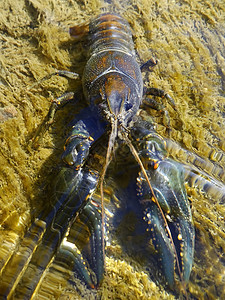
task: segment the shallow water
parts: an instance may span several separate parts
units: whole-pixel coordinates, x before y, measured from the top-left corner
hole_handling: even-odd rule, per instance
[[[58,70],[68,69],[80,73],[85,63],[84,51],[79,43],[74,47],[66,30],[69,26],[87,22],[94,16],[113,7],[129,21],[133,30],[136,49],[142,62],[154,56],[159,62],[153,71],[145,76],[146,84],[166,90],[175,100],[177,112],[168,103],[164,104],[169,112],[172,131],[168,138],[163,116],[157,112],[149,110],[156,125],[157,132],[168,139],[168,150],[170,155],[186,165],[187,189],[192,205],[193,218],[196,231],[196,239],[194,263],[189,285],[187,291],[190,299],[223,299],[225,292],[225,263],[224,259],[225,241],[224,173],[225,129],[224,113],[225,59],[225,9],[223,0],[212,1],[123,1],[122,5],[114,1],[74,1],[46,0],[38,1],[8,0],[0,4],[1,12],[0,31],[1,37],[0,68],[0,123],[1,152],[0,157],[0,189],[1,212],[0,218],[1,232],[0,267],[4,266],[18,244],[33,216],[41,210],[47,197],[40,193],[51,179],[50,174],[59,161],[69,122],[73,117],[71,107],[63,109],[57,114],[55,124],[44,136],[38,149],[29,149],[28,144],[34,133],[48,111],[50,100],[66,91],[80,88],[79,84],[62,78],[53,78],[30,90],[26,89],[43,76]],[[119,245],[113,245],[108,251],[106,263],[106,274],[102,288],[98,293],[103,295],[103,299],[154,299],[173,298],[173,294],[150,279],[144,265],[124,253]],[[67,275],[55,271],[52,265],[37,293],[36,299],[58,298],[62,299],[78,297],[72,285],[67,282]],[[195,169],[195,174],[189,172]],[[79,109],[72,106],[74,111]],[[202,178],[209,181],[204,183]],[[90,297],[95,297],[93,292]]]

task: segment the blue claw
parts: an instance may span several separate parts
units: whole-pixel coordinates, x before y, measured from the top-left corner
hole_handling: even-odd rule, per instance
[[[1,283],[1,288],[0,295],[6,298],[12,295],[21,299],[30,299],[34,293],[36,288],[42,277],[45,270],[49,265],[68,230],[78,215],[80,211],[96,187],[98,182],[98,174],[89,170],[84,168],[78,171],[68,168],[62,168],[54,182],[53,192],[55,202],[36,219],[29,229],[17,252],[12,257],[5,269],[3,278],[7,280]],[[24,249],[28,249],[25,257],[19,253],[24,253]],[[19,286],[16,285],[20,279]],[[77,260],[82,258],[77,256]]]
[[[79,216],[79,223],[76,227],[76,222],[72,225],[73,229],[71,235],[68,231],[68,236],[69,240],[65,237],[58,251],[58,259],[60,262],[60,257],[63,257],[62,261],[68,260],[67,265],[70,265],[70,268],[86,283],[88,287],[93,288],[97,288],[100,284],[102,282],[104,270],[104,247],[102,227],[102,218],[101,211],[98,204],[93,201],[89,201],[84,207],[81,214]],[[84,236],[88,236],[84,241]]]
[[[90,258],[93,258],[90,262],[91,265],[94,272],[96,276],[96,282],[95,287],[98,287],[101,283],[103,279],[104,267],[104,241],[103,239],[104,233],[103,231],[104,229],[102,225],[102,214],[101,210],[99,206],[96,202],[92,201],[90,201],[84,208],[82,215],[80,216],[81,220],[85,221],[90,231],[90,235],[91,253]]]
[[[188,282],[193,262],[194,246],[194,240],[195,236],[190,207],[184,183],[184,173],[183,166],[174,160],[167,158],[167,154],[165,141],[156,132],[149,130],[144,122],[139,122],[131,133],[136,141],[140,156],[145,166],[147,175],[150,183],[147,183],[144,173],[140,172],[137,181],[139,199],[147,226],[147,230],[151,233],[153,243],[159,255],[166,279],[170,287],[173,288],[175,283],[175,270],[177,270],[180,280],[184,284]]]
[[[172,289],[175,283],[174,274],[176,268],[181,281],[187,283],[189,279],[193,261],[194,247],[194,229],[191,212],[186,191],[184,184],[184,178],[182,165],[168,158],[157,162],[157,169],[149,168],[148,174],[154,193],[166,219],[166,223],[159,208],[153,200],[152,202],[152,194],[146,181],[141,173],[140,174],[138,180],[140,199],[143,206],[144,215],[144,219],[147,223],[147,230],[151,232],[153,237],[153,243],[159,255],[167,282]],[[170,236],[166,225],[167,222],[170,234]]]

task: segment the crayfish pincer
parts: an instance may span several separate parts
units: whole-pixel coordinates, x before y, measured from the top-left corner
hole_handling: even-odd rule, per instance
[[[5,296],[10,289],[16,290],[17,278],[22,277],[27,286],[26,295],[31,297],[40,281],[45,270],[55,255],[60,263],[68,266],[88,287],[97,288],[103,280],[105,255],[105,226],[106,220],[104,207],[104,183],[107,179],[109,164],[117,159],[119,147],[126,147],[135,163],[135,168],[127,168],[135,180],[136,187],[133,191],[132,197],[141,211],[143,226],[146,230],[148,239],[145,244],[152,240],[159,257],[160,267],[169,286],[174,289],[176,278],[185,286],[189,279],[192,266],[194,249],[194,230],[191,213],[185,188],[182,165],[168,158],[164,140],[137,114],[142,103],[143,94],[163,97],[171,101],[171,97],[162,90],[154,88],[143,88],[142,69],[136,61],[131,29],[127,21],[117,14],[111,13],[104,13],[95,18],[87,25],[70,27],[71,36],[86,38],[89,48],[87,62],[82,75],[83,92],[88,106],[75,116],[71,132],[66,141],[62,158],[60,170],[54,181],[52,192],[52,205],[49,210],[42,213],[28,231],[23,247],[26,243],[31,248],[29,259],[31,267],[21,262],[4,293]],[[59,107],[75,97],[75,93],[70,92],[60,97],[53,102],[48,114],[48,124],[52,123],[55,113]],[[104,136],[108,136],[105,149],[104,157],[97,166],[93,162],[97,141],[105,141]],[[67,71],[58,71],[52,75],[57,75],[76,79],[80,77],[75,73]],[[81,247],[79,242],[82,238],[82,226],[86,228],[88,235]],[[77,234],[71,233],[71,229],[79,218]],[[100,196],[100,201],[96,200],[95,195],[99,190]],[[37,271],[30,276],[31,269]],[[153,61],[149,61],[150,67]],[[37,248],[34,242],[38,242]],[[118,189],[124,188],[120,185]]]

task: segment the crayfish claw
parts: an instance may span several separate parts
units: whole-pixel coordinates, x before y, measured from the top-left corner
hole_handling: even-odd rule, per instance
[[[170,239],[166,230],[164,221],[158,207],[154,204],[148,206],[148,209],[145,210],[145,215],[144,219],[147,223],[147,229],[150,234],[150,238],[152,241],[159,259],[159,262],[164,272],[163,272],[167,282],[170,287],[174,287],[174,279],[175,261],[175,257],[172,245]]]
[[[177,271],[180,280],[184,285],[188,282],[193,262],[194,244],[194,228],[186,190],[184,184],[184,171],[182,165],[175,161],[164,156],[158,157],[157,164],[157,168],[154,168],[150,162],[156,155],[159,148],[163,146],[163,141],[150,134],[139,141],[138,145],[141,156],[148,149],[148,156],[147,173],[150,180],[154,195],[141,171],[137,179],[139,200],[144,214],[143,218],[147,225],[147,230],[150,234],[149,238],[152,239],[155,248],[166,280],[171,289],[175,286],[175,271]],[[158,143],[158,146],[153,147],[147,147],[147,144]],[[146,159],[144,154],[142,159]]]
[[[81,219],[88,219],[87,224],[88,227],[90,231],[91,236],[90,237],[91,253],[90,257],[92,257],[90,264],[96,276],[96,282],[95,287],[98,287],[101,283],[103,279],[104,267],[104,259],[105,261],[104,254],[104,229],[102,225],[102,213],[100,207],[98,203],[94,201],[89,201],[91,202],[88,202],[84,209],[82,214]]]
[[[98,204],[91,200],[83,207],[82,212],[72,226],[63,240],[59,248],[57,255],[57,259],[59,263],[63,262],[67,267],[70,266],[70,269],[91,289],[97,288],[103,280],[104,266],[104,247],[102,227],[102,218],[101,211]]]

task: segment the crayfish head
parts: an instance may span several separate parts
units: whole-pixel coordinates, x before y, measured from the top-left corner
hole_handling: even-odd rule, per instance
[[[139,108],[141,100],[142,95],[136,96],[136,92],[135,87],[131,85],[129,81],[125,79],[123,75],[119,74],[111,74],[110,77],[106,77],[103,87],[100,90],[101,98],[106,101],[107,105],[107,111],[105,111],[106,115],[112,119],[117,119],[119,123],[125,126],[130,122],[137,112]]]

